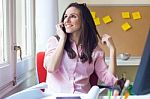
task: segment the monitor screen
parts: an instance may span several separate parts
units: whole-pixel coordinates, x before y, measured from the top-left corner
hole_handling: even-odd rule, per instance
[[[132,92],[137,95],[142,95],[149,94],[150,92],[150,30],[147,36],[147,38],[143,52],[143,54],[141,58],[141,61],[136,74],[135,80],[133,84],[133,87]]]

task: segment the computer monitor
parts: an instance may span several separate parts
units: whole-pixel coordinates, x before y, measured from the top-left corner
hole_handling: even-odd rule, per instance
[[[150,94],[150,31],[149,31],[145,45],[142,57],[141,56],[141,61],[136,74],[135,80],[134,80],[132,92],[136,95],[141,95]]]

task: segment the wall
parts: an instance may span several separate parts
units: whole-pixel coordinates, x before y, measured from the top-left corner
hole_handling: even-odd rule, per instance
[[[118,68],[117,74],[120,80],[121,76],[121,74],[124,73],[126,74],[126,78],[130,80],[132,83],[134,81],[138,67],[139,66],[120,66],[116,67]]]
[[[130,5],[134,4],[138,4],[142,5],[142,4],[146,5],[150,4],[150,0],[58,0],[59,12],[59,19],[61,17],[62,13],[64,10],[68,5],[69,4],[73,2],[84,3],[86,3],[90,5],[108,5],[106,4],[111,5],[113,4],[114,5],[119,5],[117,4],[122,5],[126,5],[130,4]]]
[[[44,3],[43,0],[36,0],[36,52],[43,51],[45,50],[49,36],[50,36],[54,34],[55,34],[56,30],[55,25],[57,24],[58,20],[58,0],[44,0]]]
[[[122,5],[127,4],[150,4],[150,0],[75,0],[78,2],[83,3],[84,2],[88,4],[92,4],[96,5],[103,4],[124,4]]]
[[[100,34],[101,35],[105,33],[110,34],[112,37],[116,46],[117,52],[117,56],[121,53],[129,53],[134,57],[138,57],[142,55],[144,46],[145,45],[145,41],[147,37],[147,34],[149,30],[150,26],[150,22],[149,17],[150,19],[150,14],[148,14],[150,10],[150,6],[146,5],[108,5],[100,5],[102,6],[96,5],[91,5],[87,6],[89,7],[91,11],[95,11],[96,12],[96,16],[100,18],[101,25],[97,26],[98,31]],[[126,77],[132,82],[134,81],[138,67],[139,66],[129,65],[118,65],[118,69],[117,74],[119,77],[120,79],[120,75],[123,73],[126,73]],[[135,11],[139,11],[142,17],[141,19],[137,20],[133,20],[132,17],[131,13]],[[131,29],[127,31],[123,31],[121,27],[122,23],[124,23],[125,22],[129,22],[132,27]],[[108,24],[104,24],[102,20],[103,16],[105,16],[106,15],[110,15],[113,21],[112,22]],[[123,12],[124,11],[129,11],[130,13],[131,18],[129,19],[123,19],[121,16],[121,12]],[[108,49],[102,46],[106,53],[106,56],[110,55]]]
[[[100,35],[105,34],[105,33],[111,35],[113,39],[116,46],[117,51],[117,55],[119,55],[121,53],[130,53],[132,57],[133,56],[141,56],[143,51],[144,46],[148,31],[149,31],[150,25],[150,14],[148,14],[150,10],[150,6],[141,6],[137,5],[135,6],[87,6],[91,9],[89,10],[96,12],[96,17],[100,18],[100,20],[101,24],[97,26],[97,29]],[[141,16],[141,18],[136,20],[135,21],[132,17],[132,12],[137,12],[135,11],[139,11]],[[121,27],[121,25],[125,23],[126,22],[127,22],[131,25],[131,29],[124,31]],[[104,16],[106,16],[108,15],[111,17],[112,21],[111,23],[105,24],[102,19],[103,19]],[[130,16],[130,18],[129,19],[125,19],[121,17],[122,12],[127,12],[125,11],[129,12]],[[109,55],[108,52],[106,52],[106,55]],[[107,50],[105,47],[104,49],[107,51]]]
[[[73,2],[78,2],[75,0],[58,0],[58,9],[59,13],[58,11],[59,15],[59,22],[60,22],[62,15],[64,11],[69,4]]]

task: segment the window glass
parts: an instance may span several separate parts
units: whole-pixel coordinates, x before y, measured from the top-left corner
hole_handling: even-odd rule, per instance
[[[7,48],[6,44],[7,46],[6,41],[7,39],[6,38],[5,25],[6,25],[5,22],[6,24],[5,17],[6,19],[5,15],[4,11],[5,12],[3,8],[4,7],[3,0],[0,0],[0,64],[1,64],[5,63],[8,59],[7,58],[7,50],[6,46]]]
[[[32,25],[31,20],[31,7],[30,0],[16,0],[16,20],[17,18],[16,23],[16,32],[17,46],[20,46],[22,51],[22,58],[24,58],[30,56],[31,56],[31,46],[32,42],[31,44],[32,32],[31,34],[32,29],[31,26],[32,28],[31,23]],[[17,54],[17,59],[20,59],[20,52],[18,49]]]

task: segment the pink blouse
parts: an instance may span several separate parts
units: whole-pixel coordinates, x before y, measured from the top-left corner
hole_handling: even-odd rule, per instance
[[[74,59],[70,59],[68,56],[66,51],[64,49],[64,54],[62,59],[60,67],[56,72],[52,73],[47,72],[47,77],[46,81],[48,85],[48,87],[45,91],[48,93],[88,93],[89,89],[90,91],[91,86],[89,82],[89,78],[90,76],[93,72],[95,70],[97,75],[98,75],[99,80],[103,82],[107,85],[112,85],[116,82],[117,78],[110,72],[108,71],[107,66],[107,65],[104,60],[104,53],[100,48],[96,48],[93,52],[92,55],[92,59],[93,59],[92,63],[89,64],[88,61],[84,63],[81,62],[79,57],[77,55]],[[53,36],[49,38],[48,43],[48,48],[47,48],[45,53],[45,57],[50,56],[56,48],[58,44],[58,40],[56,39],[57,38]],[[76,45],[73,41],[72,47],[75,52],[80,54],[81,52],[81,47],[76,48],[78,47]]]

